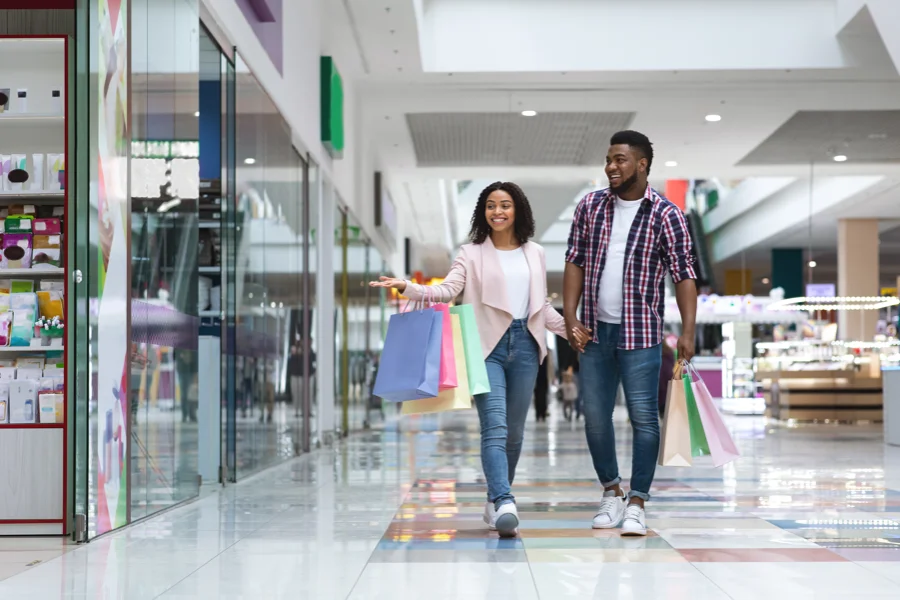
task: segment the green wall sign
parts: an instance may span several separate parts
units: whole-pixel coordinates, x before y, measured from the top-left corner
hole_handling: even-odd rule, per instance
[[[343,90],[341,77],[332,57],[323,56],[320,61],[321,115],[321,141],[333,159],[343,157],[344,141]]]

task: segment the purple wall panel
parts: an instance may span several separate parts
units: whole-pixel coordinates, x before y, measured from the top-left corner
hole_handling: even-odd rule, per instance
[[[235,0],[269,57],[279,73],[283,75],[283,13],[282,6],[283,0]]]

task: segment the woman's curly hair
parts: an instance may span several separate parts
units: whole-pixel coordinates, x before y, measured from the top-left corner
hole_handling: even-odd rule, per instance
[[[471,219],[471,229],[469,235],[470,241],[475,244],[483,244],[489,236],[492,230],[486,218],[486,206],[487,200],[491,193],[501,190],[509,194],[513,200],[515,209],[514,229],[515,235],[519,243],[524,245],[535,233],[535,223],[530,204],[523,190],[515,183],[498,181],[487,186],[480,195]]]

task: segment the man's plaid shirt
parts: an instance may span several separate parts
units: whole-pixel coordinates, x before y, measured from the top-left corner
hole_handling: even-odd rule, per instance
[[[691,238],[685,217],[680,209],[648,185],[645,196],[631,226],[626,249],[623,283],[623,309],[619,348],[627,350],[649,348],[662,342],[665,295],[665,276],[668,271],[676,283],[688,279],[696,279]],[[586,327],[595,331],[596,336],[597,302],[601,277],[606,260],[614,213],[616,196],[608,189],[590,193],[581,200],[576,210],[569,238],[566,260],[584,269],[584,286],[582,320]]]

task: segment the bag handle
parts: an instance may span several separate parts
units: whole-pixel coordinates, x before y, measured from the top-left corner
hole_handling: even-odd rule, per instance
[[[690,372],[691,366],[689,362],[682,360],[678,360],[673,369],[673,373],[672,380],[680,380],[683,375],[683,371],[688,370],[686,371]]]

